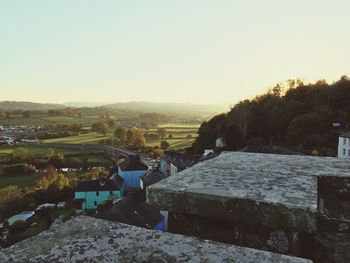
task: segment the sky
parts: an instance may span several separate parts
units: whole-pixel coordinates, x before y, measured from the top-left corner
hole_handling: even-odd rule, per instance
[[[271,0],[207,0],[130,0],[126,1],[52,0],[21,1],[16,0],[0,0],[0,100],[8,100],[59,103],[71,101],[100,102],[148,101],[163,102],[220,103],[230,104],[260,94],[277,83],[298,77],[311,82],[323,78],[331,82],[350,72],[350,14],[350,1],[295,0],[291,1]]]

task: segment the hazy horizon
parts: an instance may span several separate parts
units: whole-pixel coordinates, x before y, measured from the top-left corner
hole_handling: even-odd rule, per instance
[[[208,104],[230,104],[260,94],[277,83],[292,79],[301,78],[310,83],[323,78],[331,82],[350,72],[350,37],[346,34],[350,20],[348,13],[350,2],[341,0],[335,1],[302,1],[284,2],[275,0],[259,1],[147,1],[102,1],[49,1],[27,2],[13,0],[0,2],[0,30],[2,37],[0,44],[0,100],[27,101],[45,103],[63,103],[72,102],[99,103],[139,101]]]

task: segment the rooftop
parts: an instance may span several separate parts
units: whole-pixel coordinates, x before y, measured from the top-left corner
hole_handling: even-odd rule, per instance
[[[247,248],[224,244],[216,242],[200,240],[196,238],[150,230],[88,217],[80,216],[60,224],[55,224],[48,230],[6,249],[0,250],[0,262],[257,262],[306,263],[311,261],[299,258],[293,257]]]
[[[128,196],[128,197],[121,199],[110,205],[107,205],[104,210],[103,208],[98,210],[98,217],[104,219],[116,222],[118,222],[146,228],[152,229],[159,223],[164,219],[160,212],[145,202],[140,201],[132,196]]]
[[[141,171],[148,170],[148,166],[142,159],[140,155],[136,155],[134,156],[129,156],[128,160],[126,160],[122,163],[120,165],[120,169],[123,171]]]
[[[149,171],[144,175],[140,178],[143,182],[143,186],[144,188],[149,186],[153,184],[166,178],[168,177],[165,175],[157,169],[154,170],[151,170]]]
[[[76,188],[76,192],[80,192],[99,191],[105,191],[120,190],[121,187],[123,182],[122,180],[117,180],[119,181],[108,179],[101,179],[99,180],[83,180],[79,181]],[[114,181],[118,182],[118,184],[117,185]]]
[[[161,209],[204,216],[234,219],[240,216],[248,219],[253,215],[249,213],[257,209],[268,211],[270,215],[273,209],[277,218],[286,214],[286,210],[299,218],[291,221],[286,219],[286,223],[295,226],[303,225],[308,228],[315,226],[315,218],[314,213],[317,209],[317,176],[350,176],[350,162],[335,158],[288,155],[262,154],[237,152],[225,152],[216,158],[203,162],[183,171],[176,176],[165,179],[149,187],[147,194],[147,201]],[[202,209],[205,201],[208,208]],[[212,203],[212,210],[208,209]],[[240,205],[244,209],[239,210]]]

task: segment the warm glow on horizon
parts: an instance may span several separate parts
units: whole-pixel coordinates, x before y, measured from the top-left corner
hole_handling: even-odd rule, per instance
[[[146,101],[163,102],[224,103],[228,105],[243,99],[250,99],[278,83],[300,78],[310,83],[324,78],[328,83],[338,80],[343,75],[350,74],[350,38],[347,33],[350,23],[348,12],[350,5],[349,1],[279,1],[275,0],[259,1],[201,1],[197,0],[165,1],[23,1],[9,0],[0,2],[0,100],[9,100],[59,103],[73,101],[102,102]]]

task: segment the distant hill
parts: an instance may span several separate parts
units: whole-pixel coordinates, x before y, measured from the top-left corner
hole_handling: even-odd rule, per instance
[[[308,154],[330,156],[337,156],[337,151],[339,132],[350,132],[350,77],[342,76],[339,80],[329,84],[324,80],[320,80],[313,83],[305,83],[300,80],[290,80],[283,84],[277,84],[265,93],[250,100],[246,99],[234,105],[230,111],[218,115],[203,123],[192,149],[199,153],[206,149],[214,148],[217,138],[221,137],[225,143],[228,150],[237,150],[246,146],[253,147],[271,145],[283,146],[296,151]]]
[[[0,101],[0,109],[3,110],[9,111],[16,110],[31,110],[29,111],[36,110],[47,110],[54,109],[65,108],[65,106],[63,105],[57,104],[37,103],[30,102],[16,101]]]
[[[71,102],[67,102],[62,105],[64,105],[68,107],[75,107],[79,108],[84,107],[96,107],[103,106],[107,103],[90,102],[85,102],[73,101]]]
[[[185,115],[208,116],[217,114],[221,112],[230,110],[228,106],[209,104],[202,104],[180,103],[166,103],[144,102],[128,102],[124,103],[119,103],[103,105],[106,107],[122,110],[128,111],[147,112],[157,112],[170,115]]]

